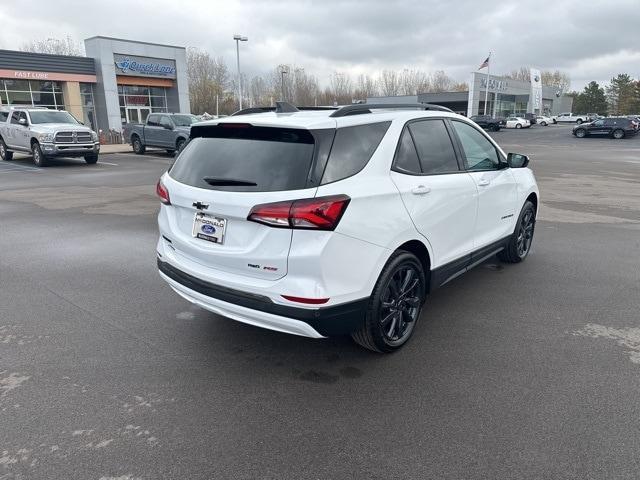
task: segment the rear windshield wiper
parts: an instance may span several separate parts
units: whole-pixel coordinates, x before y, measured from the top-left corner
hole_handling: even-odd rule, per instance
[[[257,183],[248,181],[226,178],[209,177],[205,177],[202,179],[210,185],[215,186],[257,186]]]

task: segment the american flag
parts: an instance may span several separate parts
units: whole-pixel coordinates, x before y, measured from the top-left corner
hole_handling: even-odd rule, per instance
[[[484,68],[489,66],[489,57],[487,57],[484,61],[479,67],[478,70],[480,70]]]

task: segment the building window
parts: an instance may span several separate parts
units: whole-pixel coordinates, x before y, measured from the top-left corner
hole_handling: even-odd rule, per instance
[[[0,103],[4,105],[16,105],[37,106],[55,109],[65,109],[65,104],[60,82],[25,80],[8,80],[0,80]]]
[[[98,131],[97,121],[95,115],[95,104],[93,92],[93,85],[89,83],[80,83],[80,91],[83,114],[83,122],[93,130]]]
[[[128,122],[135,123],[140,121],[144,121],[149,113],[168,113],[167,106],[166,89],[162,87],[134,86],[129,85],[118,85],[118,93],[121,119],[123,123]]]

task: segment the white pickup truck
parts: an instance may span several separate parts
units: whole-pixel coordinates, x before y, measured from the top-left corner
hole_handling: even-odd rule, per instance
[[[96,133],[82,124],[66,111],[32,107],[26,107],[16,108],[12,107],[8,109],[0,109],[0,160],[12,160],[13,152],[31,154],[36,165],[40,167],[47,166],[51,157],[84,157],[87,164],[95,164],[99,159],[100,144]]]
[[[590,121],[589,115],[575,115],[572,113],[561,113],[556,116],[551,116],[553,124],[560,123],[570,123],[581,124]]]

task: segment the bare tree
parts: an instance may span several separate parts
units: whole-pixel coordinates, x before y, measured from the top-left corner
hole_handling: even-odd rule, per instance
[[[557,88],[559,90],[565,92],[570,88],[571,80],[569,75],[565,73],[558,70],[553,71],[547,70],[541,71],[541,81],[543,85]]]
[[[373,97],[379,95],[379,92],[376,80],[368,75],[362,74],[357,77],[353,98],[356,100],[365,100],[370,97]]]
[[[467,92],[469,91],[469,87],[468,83],[464,82],[458,82],[460,83],[456,83],[451,87],[450,91],[457,92]]]
[[[394,96],[399,94],[400,90],[400,82],[399,77],[397,72],[392,70],[386,70],[386,69],[382,71],[378,81],[380,86],[381,94],[384,96]]]
[[[198,114],[206,112],[212,113],[216,111],[216,96],[219,103],[226,101],[226,96],[232,95],[233,89],[230,93],[228,90],[232,85],[229,81],[229,74],[228,69],[222,57],[216,58],[211,57],[208,52],[196,48],[190,47],[187,51],[187,73],[189,88],[191,112]]]
[[[429,77],[423,70],[404,69],[400,74],[400,94],[405,95],[416,95],[430,90],[430,82]]]
[[[20,47],[20,51],[39,53],[60,55],[81,56],[84,54],[84,49],[80,43],[72,38],[71,36],[67,35],[66,37],[61,39],[55,38],[50,38],[35,40],[25,43]]]
[[[522,66],[518,69],[512,70],[510,73],[505,75],[505,77],[510,78],[517,80],[529,82],[530,80],[530,70],[528,67]]]
[[[454,82],[444,71],[438,70],[433,73],[430,77],[430,82],[431,86],[430,91],[433,92],[442,92],[451,91],[453,86]]]
[[[542,85],[556,88],[562,91],[568,91],[571,81],[569,75],[558,70],[543,70],[541,73],[541,81]],[[522,66],[518,69],[504,76],[517,80],[528,82],[531,80],[529,67]]]
[[[351,79],[348,74],[341,72],[334,72],[331,76],[329,89],[330,93],[333,98],[333,102],[337,102],[339,104],[348,104],[352,103],[354,90]]]

